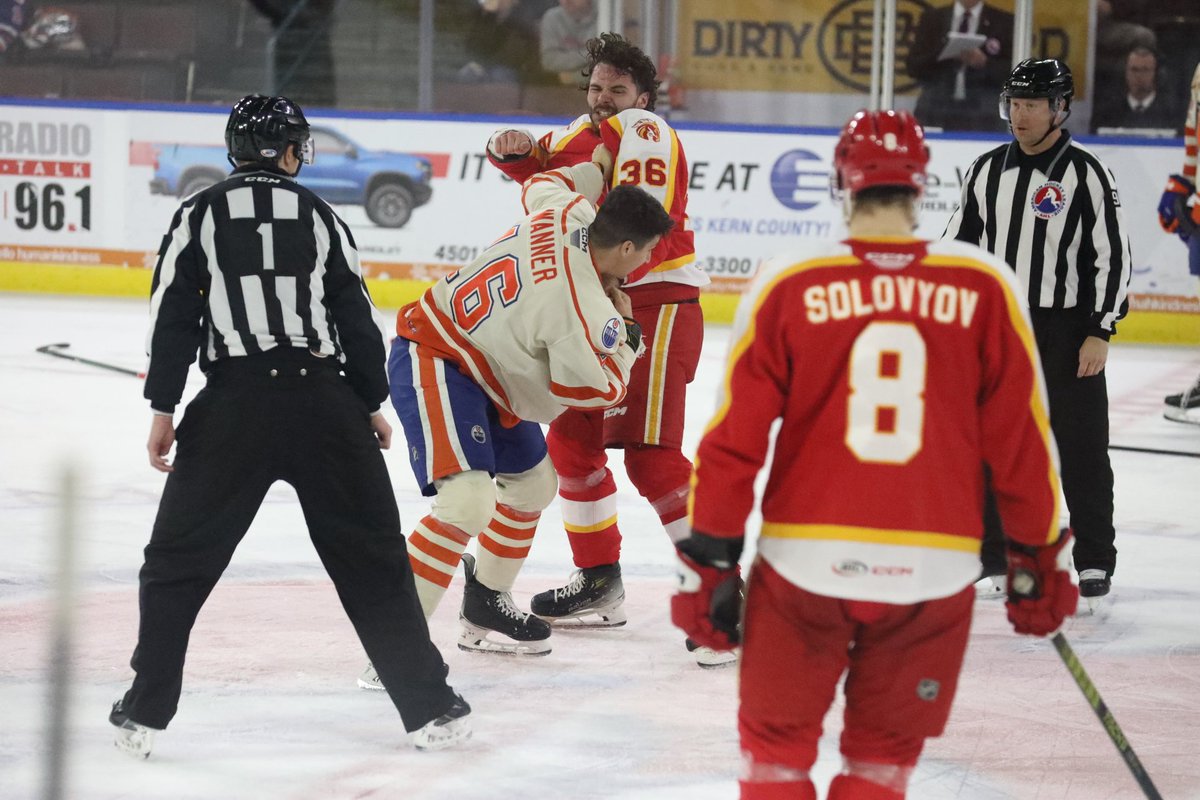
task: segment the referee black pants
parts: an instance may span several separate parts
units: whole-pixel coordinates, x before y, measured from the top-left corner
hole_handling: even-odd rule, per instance
[[[175,470],[168,475],[140,577],[140,621],[137,646],[131,662],[137,676],[124,699],[124,710],[136,723],[164,729],[176,713],[190,631],[200,610],[259,509],[269,486],[281,479],[295,488],[312,540],[364,648],[401,715],[406,730],[413,731],[448,710],[455,697],[445,681],[443,660],[431,640],[415,588],[393,492],[381,451],[370,428],[367,408],[330,363],[294,348],[220,362],[211,372],[206,386],[189,405],[177,431]]]
[[[1100,569],[1111,575],[1115,572],[1116,554],[1114,524],[1114,478],[1108,453],[1109,437],[1108,399],[1105,372],[1086,378],[1077,378],[1079,351],[1090,327],[1086,309],[1033,309],[1031,316],[1049,398],[1050,420],[1059,455],[1062,485],[1075,538],[1073,558],[1075,570]],[[1003,534],[993,495],[989,489],[985,509],[985,531],[982,555],[984,574],[1001,574],[1005,571]]]

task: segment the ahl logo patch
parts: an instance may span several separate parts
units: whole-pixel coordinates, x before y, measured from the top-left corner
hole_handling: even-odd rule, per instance
[[[614,317],[606,322],[601,335],[601,344],[606,349],[611,349],[615,347],[619,339],[622,328],[622,321],[618,318]]]
[[[1062,212],[1066,206],[1067,200],[1066,191],[1061,183],[1054,181],[1046,181],[1035,189],[1031,197],[1030,205],[1035,215],[1042,219],[1050,219]]]
[[[940,682],[933,679],[922,679],[919,683],[916,690],[918,697],[922,700],[929,702],[936,700],[940,691]]]
[[[471,430],[471,436],[474,441],[482,445],[486,440],[486,435],[483,429],[480,425],[474,425]]]

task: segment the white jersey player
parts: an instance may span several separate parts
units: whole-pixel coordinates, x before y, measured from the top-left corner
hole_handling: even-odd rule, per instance
[[[401,310],[389,362],[391,397],[406,434],[411,466],[423,493],[434,497],[432,511],[416,525],[408,544],[418,592],[427,616],[432,614],[462,559],[466,562],[467,584],[462,606],[460,648],[532,655],[549,653],[549,625],[514,608],[509,591],[528,552],[541,511],[553,500],[557,486],[541,427],[567,408],[604,408],[622,400],[633,364],[644,346],[627,297],[618,287],[620,281],[644,262],[673,223],[656,199],[636,187],[613,188],[599,212],[594,206],[605,184],[607,166],[590,162],[533,176],[522,188],[528,215],[501,235],[475,260],[432,287],[417,301]],[[472,537],[480,537],[478,562],[462,553]]]

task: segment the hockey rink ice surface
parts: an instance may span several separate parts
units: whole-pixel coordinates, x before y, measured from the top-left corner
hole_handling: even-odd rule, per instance
[[[59,473],[67,462],[81,471],[79,567],[65,797],[80,800],[143,798],[182,800],[478,799],[573,800],[577,798],[699,800],[737,797],[736,669],[702,670],[695,665],[667,616],[673,581],[673,553],[649,506],[636,494],[617,463],[628,625],[607,631],[555,632],[546,658],[517,658],[461,652],[456,648],[460,577],[430,623],[455,687],[473,706],[474,738],[462,749],[426,754],[412,750],[387,696],[355,688],[365,659],[309,540],[293,492],[276,485],[194,628],[179,713],[145,763],[116,751],[108,710],[129,684],[137,623],[137,574],[165,476],[150,469],[144,448],[151,417],[138,379],[38,354],[38,346],[68,341],[71,353],[141,369],[147,316],[146,302],[0,294],[0,710],[0,799],[42,797]],[[1065,633],[1164,798],[1200,799],[1200,458],[1114,451],[1119,564],[1112,593],[1098,614],[1069,620]],[[1134,800],[1144,797],[1049,642],[1012,634],[1001,601],[980,599],[954,711],[944,736],[929,743],[909,787],[910,800]],[[1200,428],[1161,420],[1161,397],[1190,383],[1200,368],[1195,349],[1117,345],[1108,368],[1113,444],[1200,453]],[[549,509],[513,596],[526,609],[532,593],[564,583],[572,569],[557,504]],[[713,406],[728,341],[728,327],[710,325],[699,375],[691,390],[687,452],[692,453]],[[406,528],[427,512],[403,457],[403,439],[392,415],[399,443],[386,455]],[[814,777],[821,793],[839,769],[840,700],[828,718]],[[188,397],[203,382],[193,368]]]

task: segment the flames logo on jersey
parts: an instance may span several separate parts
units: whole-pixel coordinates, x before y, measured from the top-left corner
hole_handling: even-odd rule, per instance
[[[1066,207],[1067,201],[1066,191],[1061,183],[1054,181],[1046,181],[1037,187],[1032,193],[1030,205],[1035,215],[1042,219],[1050,219],[1058,215]]]
[[[654,142],[659,142],[661,138],[661,134],[658,125],[653,121],[649,119],[640,119],[634,125],[634,131],[640,138]]]

